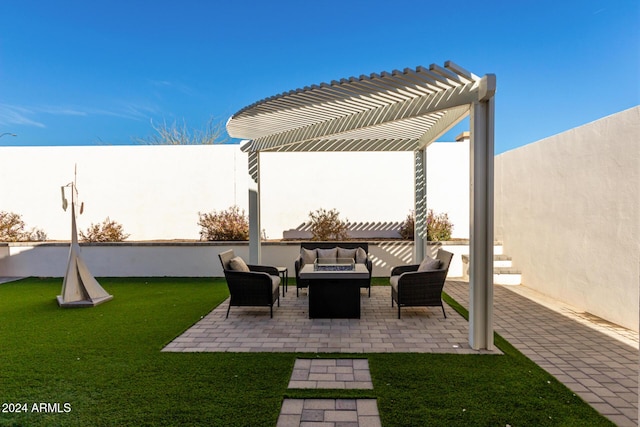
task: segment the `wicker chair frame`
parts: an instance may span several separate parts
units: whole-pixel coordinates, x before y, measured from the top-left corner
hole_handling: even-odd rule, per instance
[[[228,319],[231,306],[270,306],[270,317],[273,318],[273,306],[276,302],[280,307],[280,296],[279,287],[274,288],[272,276],[279,277],[277,268],[269,266],[252,265],[248,265],[250,272],[245,272],[230,270],[228,268],[229,261],[235,256],[232,249],[219,254],[219,258],[222,264],[230,295],[230,300],[226,315]]]
[[[444,317],[447,318],[442,298],[442,293],[448,272],[449,267],[453,254],[447,251],[440,249],[435,257],[441,261],[441,266],[438,270],[422,272],[417,272],[419,265],[408,265],[395,267],[392,269],[391,276],[399,276],[397,288],[392,287],[392,298],[391,303],[393,308],[395,302],[398,307],[398,319],[401,319],[401,307],[430,306],[441,306]]]

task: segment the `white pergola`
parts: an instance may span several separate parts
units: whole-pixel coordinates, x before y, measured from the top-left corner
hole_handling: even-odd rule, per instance
[[[260,219],[260,151],[413,151],[415,160],[415,211],[416,215],[415,256],[420,261],[426,252],[426,147],[470,114],[470,195],[470,276],[469,341],[473,349],[493,349],[493,187],[495,74],[478,77],[448,60],[443,67],[433,64],[428,68],[420,67],[348,78],[294,90],[261,100],[240,110],[227,121],[227,131],[231,137],[250,140],[241,148],[249,154],[249,171],[253,184],[249,190],[250,256],[251,263],[260,263],[261,254]]]

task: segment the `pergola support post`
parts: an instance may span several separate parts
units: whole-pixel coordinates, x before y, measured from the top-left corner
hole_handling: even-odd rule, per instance
[[[426,218],[426,206],[427,202],[426,185],[426,147],[414,152],[414,208],[414,263],[419,263],[424,259],[426,252],[427,237]]]
[[[250,177],[248,194],[249,198],[249,259],[251,264],[261,264],[261,235],[260,231],[261,227],[260,214],[260,176],[259,151],[250,151],[248,155],[248,165]]]
[[[471,132],[470,155],[471,198],[470,233],[470,261],[469,274],[470,278],[469,329],[469,345],[476,350],[484,349],[492,350],[494,345],[493,334],[493,254],[494,220],[494,110],[495,77],[490,75],[483,78],[484,87],[478,102],[474,102],[471,107],[470,124]]]

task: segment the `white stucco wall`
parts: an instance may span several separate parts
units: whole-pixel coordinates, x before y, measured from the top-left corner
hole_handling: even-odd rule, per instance
[[[505,253],[511,255],[522,274],[523,285],[549,296],[628,328],[639,330],[640,247],[640,106],[622,112],[497,156],[495,163],[496,238],[503,240]]]
[[[70,240],[70,215],[61,208],[60,186],[73,181],[75,164],[78,171],[79,199],[85,203],[84,214],[78,217],[78,230],[85,230],[93,223],[100,223],[107,217],[122,224],[131,241],[169,239],[199,239],[198,213],[226,209],[235,204],[246,210],[248,206],[248,186],[247,155],[236,145],[228,146],[158,146],[0,147],[0,210],[20,213],[28,228],[36,227],[44,230],[50,240]],[[270,239],[281,239],[283,230],[294,228],[308,219],[309,211],[336,208],[343,218],[353,221],[403,221],[413,206],[413,153],[263,153],[261,157],[261,189],[262,227]],[[454,237],[468,238],[468,143],[434,143],[429,147],[428,158],[429,206],[440,212],[448,212],[455,225]],[[451,182],[461,179],[464,185],[456,190],[462,193],[452,198]]]
[[[214,209],[225,209],[234,204],[247,208],[246,185],[246,156],[235,146],[94,146],[72,147],[0,147],[0,210],[20,213],[27,226],[43,229],[51,240],[70,240],[70,213],[62,210],[60,187],[74,180],[74,166],[77,165],[77,183],[80,201],[85,203],[84,214],[78,217],[78,230],[86,230],[91,223],[101,223],[107,216],[123,225],[125,232],[131,235],[129,240],[172,239],[199,239],[198,212],[208,212]]]
[[[222,277],[224,273],[218,258],[218,254],[228,249],[233,249],[235,253],[245,259],[249,257],[248,242],[173,242],[159,243],[155,242],[133,243],[81,244],[81,255],[92,274],[96,277]],[[23,243],[0,244],[0,277],[63,277],[65,273],[69,254],[69,243]],[[412,263],[413,243],[409,241],[383,241],[369,244],[369,254],[373,263],[373,277],[388,277],[394,266]],[[262,249],[262,264],[288,267],[290,278],[295,276],[294,262],[299,257],[300,245],[295,242],[265,242]],[[461,254],[468,253],[468,244],[464,242],[446,242],[442,248],[455,254],[450,267],[448,277],[457,278],[463,276]],[[441,244],[433,244],[428,246],[430,254],[434,257]]]

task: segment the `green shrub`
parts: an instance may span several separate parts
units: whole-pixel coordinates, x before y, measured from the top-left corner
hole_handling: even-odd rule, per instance
[[[249,239],[249,222],[244,210],[241,211],[238,206],[233,206],[228,209],[220,212],[214,211],[210,213],[198,213],[199,217],[198,225],[201,227],[200,234],[200,239],[210,241],[245,241]]]
[[[43,241],[47,239],[46,233],[42,229],[33,228],[30,230],[26,230],[26,224],[22,219],[21,215],[12,212],[0,211],[0,241],[10,242],[25,241]]]
[[[433,209],[429,209],[427,215],[427,241],[445,241],[450,240],[453,228],[453,225],[449,219],[447,213],[435,214]],[[402,239],[411,240],[414,238],[415,221],[415,212],[412,210],[402,224],[399,231]]]
[[[314,212],[310,212],[309,215],[311,222],[311,226],[312,240],[319,241],[342,240],[348,240],[348,221],[339,219],[339,213],[336,209],[326,210],[321,208]]]
[[[92,223],[85,233],[81,231],[79,232],[80,239],[89,242],[121,242],[130,236],[129,234],[125,234],[124,231],[123,226],[115,221],[110,220],[108,216],[101,224],[94,224]]]

